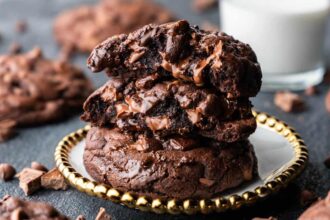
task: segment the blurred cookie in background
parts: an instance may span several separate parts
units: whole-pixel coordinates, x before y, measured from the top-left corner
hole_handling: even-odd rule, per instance
[[[7,121],[11,121],[18,127],[30,125],[35,125],[58,120],[70,115],[82,109],[82,104],[91,91],[92,87],[90,82],[79,68],[72,66],[70,63],[51,60],[44,58],[40,49],[36,48],[27,53],[16,55],[0,55],[0,122]]]
[[[61,13],[56,19],[54,23],[54,34],[57,41],[62,47],[64,51],[72,52],[74,51],[89,52],[98,44],[110,36],[123,33],[128,33],[133,31],[144,25],[151,23],[159,24],[168,22],[173,20],[173,15],[166,9],[150,0],[102,0],[97,5],[91,6],[81,6]]]

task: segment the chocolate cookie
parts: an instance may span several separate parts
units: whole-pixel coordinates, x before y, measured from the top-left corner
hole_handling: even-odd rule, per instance
[[[154,74],[135,81],[119,77],[111,78],[105,85],[94,92],[87,100],[84,105],[85,112],[82,118],[96,126],[112,128],[116,126],[124,131],[132,131],[140,133],[152,133],[157,136],[163,137],[175,134],[186,135],[199,135],[217,140],[218,141],[233,142],[245,139],[256,130],[256,122],[251,111],[251,104],[248,98],[230,99],[215,90],[195,86],[194,84],[180,81],[163,81],[158,74]]]
[[[163,23],[173,20],[171,13],[159,5],[149,0],[103,0],[98,5],[92,6],[83,6],[61,13],[56,19],[54,25],[54,33],[57,40],[61,45],[85,52],[90,52],[98,44],[110,36],[123,33],[128,33],[149,23]]]
[[[109,129],[93,127],[89,132],[86,139],[86,146],[84,156],[84,164],[89,174],[97,181],[111,185],[119,190],[135,192],[153,197],[174,198],[178,199],[195,198],[210,198],[225,190],[238,186],[244,182],[252,180],[256,173],[256,160],[252,145],[247,140],[230,144],[222,143],[206,139],[193,138],[175,135],[162,140],[142,135],[136,136],[122,133],[117,129]]]
[[[33,125],[57,120],[69,115],[82,109],[82,104],[92,89],[91,84],[86,78],[81,70],[67,63],[48,60],[43,57],[40,49],[35,49],[25,54],[17,55],[4,55],[0,56],[0,121],[11,120],[15,122],[18,126]]]
[[[106,69],[109,75],[121,75],[125,77],[141,78],[154,73],[186,81],[192,82],[198,86],[212,87],[230,98],[237,97],[248,97],[255,96],[260,89],[261,83],[261,70],[255,54],[249,45],[243,43],[223,33],[215,32],[209,32],[201,30],[196,26],[192,26],[186,21],[182,20],[176,22],[159,25],[148,25],[128,35],[123,34],[111,37],[102,43],[95,47],[88,60],[88,66],[92,71],[97,72]]]
[[[26,201],[15,198],[9,196],[5,196],[0,202],[0,220],[28,219],[57,220],[68,220],[68,218],[60,214],[56,209],[49,205],[45,203],[38,202]]]

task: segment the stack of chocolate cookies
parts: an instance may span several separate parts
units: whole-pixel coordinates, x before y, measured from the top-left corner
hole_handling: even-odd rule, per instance
[[[257,162],[252,145],[247,138],[256,130],[256,122],[252,112],[249,97],[255,96],[259,91],[261,84],[261,71],[254,52],[250,47],[223,33],[203,31],[184,20],[160,25],[148,25],[128,35],[119,35],[109,38],[94,49],[88,60],[88,67],[95,72],[106,70],[110,80],[90,96],[84,104],[83,120],[91,123],[92,127],[87,136],[84,157],[84,164],[89,174],[97,181],[111,185],[120,190],[133,192],[153,197],[184,199],[189,198],[210,198],[228,189],[252,180],[257,174]]]

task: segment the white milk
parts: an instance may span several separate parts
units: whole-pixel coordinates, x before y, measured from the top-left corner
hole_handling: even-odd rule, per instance
[[[313,70],[319,70],[314,73],[320,73],[319,69],[323,69],[323,48],[325,37],[325,28],[330,5],[330,0],[220,0],[221,30],[246,43],[249,43],[256,53],[264,74],[264,78],[277,76],[282,78],[289,75],[293,79],[298,79],[297,75],[304,73],[313,73]],[[293,78],[293,74],[298,74]],[[308,79],[315,81],[317,79]]]

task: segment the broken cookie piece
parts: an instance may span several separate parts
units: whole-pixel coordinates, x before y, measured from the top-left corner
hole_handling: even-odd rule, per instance
[[[21,172],[17,174],[17,176],[19,179],[19,184],[20,188],[24,191],[25,195],[30,195],[37,191],[41,188],[41,178],[44,174],[45,172],[38,170],[37,170],[30,168],[24,168]]]
[[[66,183],[65,179],[61,173],[59,172],[57,168],[54,168],[48,172],[41,177],[41,186],[48,189],[61,190],[65,190],[68,188],[68,184]]]
[[[287,91],[280,91],[275,94],[274,101],[275,105],[285,112],[300,112],[304,110],[306,106],[304,100],[297,94]]]

